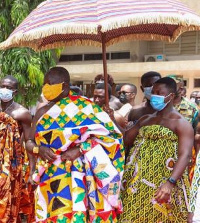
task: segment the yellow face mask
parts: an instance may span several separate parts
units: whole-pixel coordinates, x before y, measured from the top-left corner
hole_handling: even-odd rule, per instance
[[[54,85],[45,84],[42,89],[42,92],[44,96],[47,99],[45,100],[51,101],[57,98],[63,91],[62,89],[63,83],[58,83],[60,84],[52,84]]]

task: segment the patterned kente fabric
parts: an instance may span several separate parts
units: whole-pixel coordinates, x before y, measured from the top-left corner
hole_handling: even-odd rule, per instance
[[[20,144],[20,137],[18,125],[14,119],[8,115],[0,111],[0,223],[14,223],[18,222],[18,217],[20,202],[21,195],[22,177],[22,148]]]
[[[190,212],[194,212],[192,213],[196,212],[194,211],[198,212],[198,213],[200,217],[200,210],[196,210],[196,206],[197,200],[199,203],[200,199],[200,195],[199,191],[200,185],[200,153],[198,153],[196,161],[195,169],[194,170],[194,174],[191,187],[190,196]]]
[[[188,203],[187,201],[189,185],[188,176],[185,172],[183,176],[178,182],[176,186],[173,190],[170,202],[161,205],[156,202],[154,195],[159,186],[166,182],[166,181],[170,176],[177,158],[178,138],[171,130],[163,126],[157,125],[153,125],[149,126],[145,126],[141,128],[128,157],[122,183],[122,194],[123,212],[120,218],[120,222],[137,223],[164,223],[173,222],[180,223],[187,222],[187,213]]]
[[[174,106],[179,113],[188,121],[193,125],[191,126],[195,129],[196,128],[199,121],[198,114],[199,114],[199,110],[196,104],[191,102],[191,101],[184,97],[182,97],[181,103]],[[196,159],[196,154],[195,149],[193,146],[192,153],[192,157],[191,164],[189,166],[189,175],[190,183],[192,182],[193,174],[194,174],[194,170]]]
[[[85,222],[115,222],[117,213],[121,211],[120,189],[122,176],[124,167],[124,150],[123,146],[122,135],[110,119],[108,115],[99,107],[86,98],[79,96],[72,92],[70,92],[69,96],[59,101],[40,118],[37,124],[35,137],[37,145],[42,145],[52,149],[58,158],[52,163],[48,163],[38,160],[37,169],[33,179],[39,184],[37,188],[35,196],[36,202],[36,222],[74,222],[78,223]],[[62,162],[59,154],[80,143],[83,150],[83,155],[74,161],[72,166],[67,162]]]

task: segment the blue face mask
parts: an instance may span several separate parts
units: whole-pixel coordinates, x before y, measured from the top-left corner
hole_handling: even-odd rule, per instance
[[[166,96],[155,95],[151,95],[150,102],[150,103],[153,108],[154,109],[158,111],[160,111],[164,109],[170,101],[169,100],[166,104],[165,102],[165,98],[167,97],[170,95],[168,95],[165,97]]]
[[[153,86],[149,87],[145,87],[143,88],[145,97],[149,100],[150,100],[151,96],[151,94]]]
[[[13,99],[13,91],[9,89],[5,88],[0,88],[0,100],[4,101],[2,102],[7,102]]]

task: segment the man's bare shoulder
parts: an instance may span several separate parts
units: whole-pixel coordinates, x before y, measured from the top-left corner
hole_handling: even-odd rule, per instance
[[[28,114],[30,114],[30,111],[26,108],[20,104],[16,103],[15,104],[15,105],[13,109],[13,113],[14,112],[19,115]]]
[[[190,122],[183,116],[177,111],[175,109],[174,111],[171,115],[171,119],[177,123],[177,125],[179,125],[183,127],[185,126],[187,129],[187,127],[192,128],[192,126]]]
[[[169,120],[165,120],[170,129],[171,129],[178,135],[183,133],[184,132],[190,134],[194,134],[193,129],[193,128],[190,122],[186,121],[188,120],[184,118],[179,112],[174,109],[173,112],[172,111],[167,119]]]
[[[24,120],[25,119],[30,119],[31,117],[30,111],[28,109],[21,105],[17,103],[16,102],[12,110],[11,115],[15,120],[20,121]]]
[[[145,115],[149,112],[147,112],[147,108],[146,108],[145,104],[139,104],[141,105],[134,106],[131,110],[129,114],[128,119],[130,121],[136,121],[144,115]]]

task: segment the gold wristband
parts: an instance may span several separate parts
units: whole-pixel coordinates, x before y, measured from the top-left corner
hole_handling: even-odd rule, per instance
[[[35,154],[38,154],[39,152],[39,147],[38,146],[34,146],[32,151],[34,155]]]

